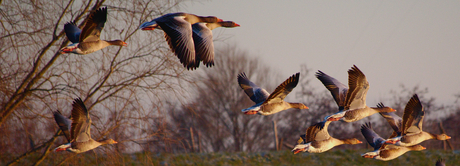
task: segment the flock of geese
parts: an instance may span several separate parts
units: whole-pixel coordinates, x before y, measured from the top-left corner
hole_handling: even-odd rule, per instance
[[[186,13],[170,13],[154,19],[152,21],[143,23],[138,29],[149,30],[159,29],[164,31],[164,36],[172,51],[176,54],[183,66],[190,70],[198,68],[201,62],[208,67],[214,66],[214,51],[212,30],[218,27],[239,27],[240,25],[230,21],[225,21],[213,16],[204,17]],[[90,130],[91,126],[91,121],[88,110],[81,99],[78,98],[73,101],[70,119],[64,116],[58,111],[54,112],[54,118],[59,127],[67,139],[68,143],[61,145],[54,149],[56,152],[61,151],[67,151],[77,153],[85,152],[93,149],[105,144],[116,144],[117,142],[110,138],[97,141],[91,138]],[[108,41],[99,39],[101,32],[107,19],[107,8],[103,7],[91,12],[88,16],[83,29],[78,28],[75,23],[69,22],[64,25],[64,31],[68,39],[73,43],[60,49],[60,53],[71,53],[83,55],[92,53],[111,45],[122,46],[128,46],[123,40],[116,40]]]
[[[416,94],[410,99],[405,108],[403,118],[396,115],[395,110],[380,103],[375,107],[367,107],[366,102],[366,95],[369,88],[369,84],[364,74],[354,65],[348,72],[349,77],[347,86],[330,76],[320,71],[316,72],[316,76],[331,93],[338,106],[338,112],[324,118],[324,120],[309,127],[301,137],[292,151],[296,154],[301,152],[320,153],[327,151],[338,145],[347,144],[358,144],[363,143],[356,138],[344,139],[337,139],[330,136],[326,128],[334,121],[354,122],[376,113],[381,114],[394,130],[390,138],[384,139],[373,130],[370,123],[361,125],[361,131],[367,142],[373,147],[374,151],[365,153],[361,157],[382,160],[392,160],[409,151],[415,150],[419,151],[426,149],[418,144],[426,140],[432,139],[443,140],[451,138],[444,134],[437,135],[423,131],[422,126],[424,114],[423,106]],[[225,21],[213,16],[204,17],[186,13],[169,13],[140,25],[139,29],[146,30],[160,29],[164,31],[164,36],[170,48],[189,71],[198,68],[201,62],[208,67],[212,67],[214,63],[214,48],[212,40],[212,30],[218,27],[236,27],[241,26],[231,21]],[[89,151],[101,145],[118,143],[112,139],[104,139],[100,141],[92,140],[90,132],[91,121],[88,110],[81,99],[77,98],[73,101],[70,119],[64,116],[58,111],[54,112],[55,120],[69,142],[57,147],[54,151],[67,151],[78,153]],[[292,108],[299,109],[309,109],[303,103],[292,103],[284,101],[285,97],[296,87],[299,81],[300,73],[294,74],[278,86],[271,94],[250,81],[244,72],[237,76],[239,85],[254,103],[256,104],[241,111],[245,114],[250,115],[256,114],[269,115]],[[108,41],[99,39],[107,18],[107,8],[103,7],[90,13],[82,30],[77,27],[75,23],[69,22],[64,25],[64,30],[68,39],[72,44],[61,49],[60,53],[88,54],[102,49],[110,45],[127,46],[126,42],[119,40]]]
[[[366,96],[369,88],[369,84],[365,76],[361,70],[354,65],[348,72],[348,87],[334,78],[321,71],[316,72],[316,76],[331,93],[338,106],[338,112],[324,118],[324,120],[311,126],[306,130],[306,134],[301,135],[298,143],[292,151],[295,154],[302,152],[317,153],[321,153],[329,150],[336,146],[344,144],[360,144],[362,142],[356,138],[342,139],[337,139],[330,136],[327,130],[330,123],[334,121],[353,122],[357,121],[374,114],[378,113],[383,116],[394,130],[392,134],[388,139],[384,139],[375,132],[369,122],[361,126],[361,131],[366,140],[375,150],[361,155],[365,158],[371,158],[385,161],[394,159],[409,151],[420,151],[427,148],[417,144],[429,139],[444,140],[451,138],[445,134],[438,135],[426,132],[422,130],[422,125],[425,112],[417,94],[414,94],[407,104],[404,111],[403,118],[396,115],[395,110],[380,103],[375,107],[368,107],[366,104]],[[299,109],[308,109],[308,107],[300,103],[290,103],[283,100],[296,86],[299,80],[299,72],[289,78],[281,84],[270,94],[265,90],[248,80],[244,72],[238,76],[238,82],[240,86],[249,97],[249,98],[257,104],[242,110],[245,114],[252,114],[269,115],[292,108]]]

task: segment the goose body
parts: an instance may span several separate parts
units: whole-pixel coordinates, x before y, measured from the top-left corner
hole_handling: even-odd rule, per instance
[[[127,44],[120,40],[106,41],[100,39],[100,35],[105,23],[107,19],[107,8],[101,8],[93,12],[89,15],[87,21],[82,31],[74,24],[76,23],[69,22],[64,25],[64,30],[67,37],[73,44],[69,45],[65,47],[60,50],[61,53],[73,53],[82,55],[92,53],[99,50],[111,45],[126,46]]]
[[[169,13],[154,19],[152,21],[146,22],[140,25],[140,29],[145,30],[153,30],[159,28],[163,30],[165,34],[165,38],[171,49],[176,55],[180,60],[181,63],[188,69],[195,69],[196,67],[195,60],[196,62],[195,46],[193,38],[192,24],[203,22],[209,23],[222,22],[222,20],[216,17],[212,16],[205,17],[192,14],[184,13],[181,12],[177,13]]]
[[[370,146],[371,145],[374,149],[374,151],[365,153],[366,154],[362,154],[362,157],[367,158],[372,158],[374,159],[386,161],[394,159],[406,153],[406,152],[415,150],[418,151],[426,149],[421,145],[417,145],[405,147],[396,146],[392,145],[386,145],[385,142],[386,140],[379,136],[372,128],[371,124],[369,123],[368,123],[361,126],[361,131],[363,135],[366,139]]]
[[[348,88],[343,84],[334,78],[320,71],[316,72],[316,77],[320,80],[331,93],[339,107],[339,112],[332,115],[326,117],[325,120],[330,121],[337,121],[354,122],[379,112],[392,112],[397,111],[389,107],[378,108],[372,107],[368,107],[366,104],[366,98],[367,92],[369,88],[369,84],[364,74],[354,65],[348,72],[349,78],[349,84]]]
[[[96,148],[101,145],[108,144],[116,144],[117,142],[112,139],[105,139],[100,141],[96,141],[91,138],[90,130],[91,124],[91,120],[89,116],[89,112],[81,99],[77,97],[74,101],[72,105],[73,109],[72,108],[71,124],[72,125],[68,124],[70,121],[62,115],[55,113],[54,116],[57,123],[61,129],[65,134],[68,130],[68,126],[71,125],[70,131],[70,142],[59,146],[55,150],[56,152],[61,151],[67,151],[76,153],[80,153],[88,151]]]
[[[329,150],[336,146],[344,144],[358,144],[362,143],[362,142],[355,138],[347,139],[337,139],[330,136],[327,130],[328,125],[332,122],[330,121],[324,121],[313,125],[308,128],[306,134],[301,136],[301,138],[298,142],[299,144],[295,146],[292,152],[295,154],[302,152],[317,153],[321,153]]]
[[[426,132],[422,130],[422,126],[425,112],[421,103],[416,93],[409,101],[406,106],[404,111],[401,128],[401,132],[399,136],[387,140],[386,143],[395,145],[400,146],[412,146],[420,143],[426,140],[433,139],[440,140],[444,140],[452,138],[443,133],[439,135]]]
[[[253,115],[251,114],[269,115],[277,113],[284,110],[292,108],[301,109],[308,109],[308,107],[301,103],[290,103],[283,100],[296,86],[298,84],[300,73],[297,73],[289,78],[281,84],[275,89],[273,93],[269,94],[266,90],[261,88],[252,82],[248,79],[245,73],[240,73],[238,76],[238,82],[240,86],[250,98],[250,99],[256,103],[256,104],[248,108],[242,110],[243,114]]]

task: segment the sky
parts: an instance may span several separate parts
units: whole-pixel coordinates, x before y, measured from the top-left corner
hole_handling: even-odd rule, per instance
[[[429,90],[427,97],[433,97],[442,104],[452,104],[455,100],[454,94],[460,94],[460,1],[456,0],[438,1],[416,0],[398,1],[393,0],[367,1],[345,1],[339,0],[319,1],[294,0],[289,2],[274,0],[215,0],[209,1],[189,2],[182,8],[184,12],[205,16],[213,15],[225,20],[230,20],[242,25],[237,28],[220,28],[213,30],[214,36],[227,39],[223,42],[215,42],[215,45],[236,43],[239,48],[247,51],[252,55],[260,57],[264,62],[282,75],[287,78],[293,74],[300,71],[300,65],[305,64],[314,71],[320,70],[337,79],[347,85],[348,79],[347,70],[356,65],[366,76],[370,84],[370,88],[367,94],[367,105],[374,105],[382,100],[391,97],[390,90],[399,90],[401,84],[411,88],[418,85]],[[319,80],[311,82],[314,88],[325,88]],[[311,74],[312,79],[317,79]]]

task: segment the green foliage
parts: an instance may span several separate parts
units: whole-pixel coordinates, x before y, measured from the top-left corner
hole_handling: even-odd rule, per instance
[[[172,165],[195,165],[199,166],[204,165],[313,165],[317,166],[326,165],[374,165],[378,166],[397,165],[434,165],[437,159],[442,158],[446,159],[446,165],[455,165],[460,163],[460,151],[455,151],[452,153],[448,151],[436,150],[426,150],[419,152],[409,152],[391,161],[382,161],[363,158],[359,155],[370,150],[360,149],[362,150],[334,150],[323,153],[317,154],[306,153],[294,154],[288,150],[252,153],[238,152],[240,153],[196,153],[176,154],[154,153],[144,152],[146,153],[122,154],[123,155],[111,154],[109,156],[97,154],[91,151],[83,154],[79,154],[67,160],[63,165]],[[42,163],[48,165],[55,165],[59,163],[65,158],[74,155],[69,153],[66,152],[62,153],[54,153]],[[23,159],[24,164],[32,164]],[[4,157],[0,163],[6,162]],[[34,158],[38,156],[31,156],[30,159]]]

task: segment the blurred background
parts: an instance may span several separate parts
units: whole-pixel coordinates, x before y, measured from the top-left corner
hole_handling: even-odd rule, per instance
[[[438,134],[444,132],[453,138],[449,141],[427,141],[421,144],[429,149],[452,150],[460,148],[458,123],[460,90],[459,64],[460,14],[458,1],[371,1],[367,2],[321,1],[296,1],[292,2],[266,1],[184,1],[180,0],[84,1],[12,1],[0,1],[1,18],[0,43],[0,155],[2,164],[26,164],[52,160],[56,156],[63,155],[68,156],[53,162],[62,163],[76,155],[67,153],[61,154],[49,153],[57,146],[66,142],[54,121],[52,112],[57,110],[70,117],[72,99],[80,97],[84,100],[92,119],[92,137],[97,140],[108,137],[115,139],[119,144],[101,147],[87,153],[114,156],[144,152],[157,154],[166,153],[256,152],[292,149],[299,137],[309,126],[318,122],[338,109],[331,95],[315,76],[315,71],[320,70],[346,84],[348,79],[347,71],[354,63],[365,73],[370,85],[366,104],[373,106],[380,102],[397,110],[401,117],[405,106],[413,94],[418,94],[426,112],[423,130]],[[240,24],[237,28],[218,28],[213,31],[216,57],[215,67],[207,68],[203,65],[195,71],[186,70],[170,50],[161,30],[141,31],[137,26],[164,14],[179,11],[205,16],[211,15]],[[237,75],[244,71],[251,81],[270,92],[295,72],[301,72],[301,80],[298,85],[287,97],[287,101],[304,103],[310,110],[287,110],[271,116],[250,116],[242,114],[241,109],[254,105],[237,83]],[[90,10],[108,6],[108,19],[100,38],[105,40],[121,39],[128,43],[127,47],[109,47],[89,55],[59,54],[58,50],[69,43],[63,31],[64,23],[72,21],[82,27]],[[358,128],[369,120],[381,137],[388,137],[392,130],[385,120],[377,114],[353,123],[333,122],[329,128],[330,135],[337,138],[356,138],[365,141]],[[371,149],[364,143],[359,145],[335,147],[335,149]]]

